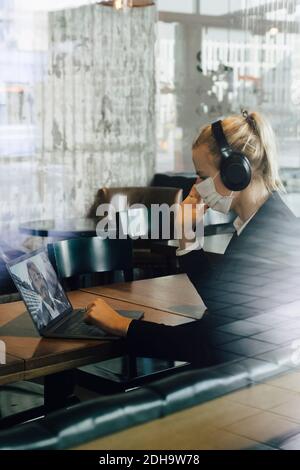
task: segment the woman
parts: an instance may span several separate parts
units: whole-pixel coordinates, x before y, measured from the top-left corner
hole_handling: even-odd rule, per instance
[[[193,208],[192,214],[194,227],[201,211],[196,211],[200,204],[225,213],[232,209],[237,216],[234,222],[235,232],[220,262],[216,265],[211,265],[201,246],[201,240],[181,239],[178,253],[181,265],[198,291],[208,310],[201,320],[174,327],[122,318],[100,298],[88,306],[86,321],[126,339],[128,350],[138,356],[188,361],[198,366],[206,366],[222,361],[222,340],[219,345],[217,332],[222,324],[239,319],[248,319],[271,309],[279,314],[287,302],[299,300],[294,290],[300,274],[297,251],[298,237],[293,235],[298,228],[295,217],[282,200],[278,191],[284,189],[279,178],[274,134],[268,122],[258,112],[243,114],[229,117],[218,123],[231,150],[242,154],[244,168],[240,170],[245,173],[239,190],[231,190],[239,186],[234,180],[236,173],[231,181],[223,173],[226,158],[226,147],[216,132],[215,124],[203,128],[193,145],[193,162],[199,177],[188,196],[182,204],[182,215],[176,223],[185,224],[184,208],[188,205]],[[289,243],[285,243],[286,236],[290,237]]]

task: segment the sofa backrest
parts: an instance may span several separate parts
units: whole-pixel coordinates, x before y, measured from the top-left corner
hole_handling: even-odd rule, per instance
[[[68,409],[56,412],[37,422],[25,424],[17,428],[13,428],[0,433],[0,450],[11,449],[29,449],[33,450],[42,449],[68,449],[139,424],[145,423],[197,405],[276,374],[286,369],[286,364],[272,363],[250,358],[204,369],[187,371],[158,381],[133,391],[108,397],[104,397],[76,405]]]
[[[93,204],[88,213],[88,217],[95,217],[97,209],[101,204],[112,204],[117,211],[122,211],[135,204],[142,204],[149,208],[151,207],[151,204],[166,204],[170,206],[177,203],[178,204],[182,202],[182,196],[183,192],[181,188],[149,187],[121,187],[117,188],[102,188],[98,191]]]

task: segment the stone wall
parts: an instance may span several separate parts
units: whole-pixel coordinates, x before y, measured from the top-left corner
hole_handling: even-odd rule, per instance
[[[89,4],[81,7],[52,12],[22,11],[12,6],[8,9],[0,10],[5,23],[0,58],[0,81],[2,88],[0,104],[0,241],[5,239],[16,245],[15,240],[20,223],[32,220],[84,216],[92,203],[96,192],[102,186],[147,185],[154,172],[156,145],[155,122],[155,63],[156,7],[135,8],[125,14],[112,8]]]
[[[43,94],[42,106],[39,112],[39,120],[43,123],[41,149],[43,165],[57,165],[62,169],[61,176],[45,191],[45,197],[55,197],[57,210],[66,209],[71,216],[81,213],[88,208],[98,187],[109,186],[147,185],[154,171],[156,145],[155,130],[155,59],[154,55],[156,14],[155,7],[135,8],[125,14],[111,8],[95,5],[91,5],[69,10],[54,12],[49,15],[49,32],[50,52],[48,77]]]

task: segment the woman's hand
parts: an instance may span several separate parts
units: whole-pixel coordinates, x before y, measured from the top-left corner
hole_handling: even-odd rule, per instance
[[[189,194],[188,195],[183,201],[181,204],[181,207],[184,208],[184,206],[191,205],[193,210],[192,213],[193,218],[193,222],[195,225],[198,220],[197,217],[198,213],[196,212],[199,207],[199,205],[203,205],[203,216],[204,214],[208,208],[208,206],[203,204],[202,198],[196,188],[196,185],[201,182],[201,179],[198,177],[191,189]]]
[[[203,205],[202,199],[199,193],[196,188],[196,184],[198,184],[202,180],[198,177],[196,181],[192,187],[188,195],[181,204],[181,208],[183,217],[183,222],[185,218],[184,215],[185,208],[188,208],[188,211],[185,213],[190,213],[192,217],[192,224],[194,228],[196,224],[203,217],[208,207],[207,205]]]
[[[96,326],[104,330],[108,333],[118,336],[125,337],[132,319],[126,318],[120,315],[103,300],[104,299],[99,298],[89,304],[86,310],[85,322],[92,325]]]
[[[200,178],[197,178],[196,182],[195,182],[190,191],[187,197],[183,200],[182,205],[189,204],[201,204],[202,200],[201,201],[201,197],[196,188],[196,184],[197,184],[201,181]]]
[[[209,206],[203,204],[201,197],[196,189],[195,185],[201,181],[199,177],[195,183],[192,187],[189,194],[180,205],[180,209],[177,214],[176,218],[176,222],[177,232],[180,236],[179,237],[179,243],[181,248],[185,247],[186,243],[192,243],[194,234],[193,230],[195,229],[197,223],[199,223]]]

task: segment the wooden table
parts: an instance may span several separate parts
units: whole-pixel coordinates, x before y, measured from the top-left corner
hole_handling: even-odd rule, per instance
[[[41,338],[36,331],[22,301],[5,304],[0,304],[0,340],[4,342],[6,347],[6,364],[0,364],[0,385],[37,378],[44,377],[44,406],[23,412],[13,416],[0,420],[0,429],[42,416],[47,413],[73,404],[76,399],[73,394],[76,378],[74,372],[78,367],[122,356],[125,352],[125,344],[122,339],[111,341],[88,340],[58,339]],[[192,321],[191,318],[170,313],[165,308],[160,309],[156,306],[152,307],[145,302],[139,304],[136,299],[132,302],[122,298],[122,291],[118,296],[117,291],[118,287],[106,287],[116,293],[110,297],[102,297],[115,309],[126,310],[142,310],[144,314],[144,320],[175,326]],[[71,292],[69,297],[74,308],[82,308],[100,296],[99,292],[91,293],[80,291]],[[154,280],[148,280],[148,288],[144,282],[144,291],[148,291],[148,304],[151,304],[151,294]],[[119,287],[126,291],[126,283]]]
[[[178,274],[169,276],[117,284],[82,289],[82,291],[90,294],[99,295],[108,299],[116,299],[132,303],[137,305],[175,314],[177,316],[185,316],[189,318],[192,314],[196,318],[201,318],[205,310],[205,306],[197,292],[189,280],[186,274]]]
[[[0,305],[0,339],[6,343],[7,365],[0,365],[0,385],[18,380],[26,380],[76,368],[80,366],[120,356],[124,353],[124,344],[122,340],[110,341],[88,340],[70,340],[41,338],[37,333],[29,316],[25,309],[23,301]],[[114,298],[104,298],[114,309],[133,310],[143,310],[145,320],[172,325],[178,325],[192,320],[187,318],[169,314],[143,305],[137,306],[136,302],[131,303]],[[77,291],[70,293],[69,297],[75,309],[84,307],[95,299],[99,295]]]

